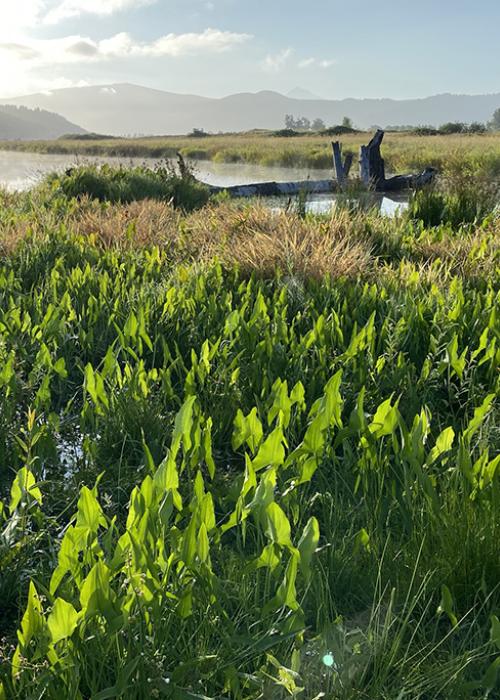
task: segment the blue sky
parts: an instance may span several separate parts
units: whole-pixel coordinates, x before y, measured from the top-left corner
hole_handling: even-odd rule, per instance
[[[403,0],[378,4],[368,0],[332,1],[222,0],[0,0],[0,97],[74,85],[132,82],[165,90],[219,96],[236,92],[272,89],[285,93],[298,86],[326,98],[363,97],[418,97],[442,92],[477,93],[500,91],[500,0]]]

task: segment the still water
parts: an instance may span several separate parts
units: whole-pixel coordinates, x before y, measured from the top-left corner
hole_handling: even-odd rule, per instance
[[[31,188],[49,172],[60,172],[77,164],[90,163],[102,163],[130,165],[148,165],[152,167],[158,163],[158,159],[139,158],[95,157],[89,158],[77,157],[73,155],[26,153],[9,151],[0,151],[0,185],[10,190],[25,190]],[[281,182],[314,179],[320,180],[332,177],[332,171],[247,164],[217,163],[206,161],[191,161],[196,177],[212,185],[225,186],[271,181]],[[383,215],[394,216],[408,205],[404,197],[391,198],[374,195],[373,205],[378,207]],[[309,195],[305,210],[317,213],[326,213],[331,210],[335,202],[335,195]]]

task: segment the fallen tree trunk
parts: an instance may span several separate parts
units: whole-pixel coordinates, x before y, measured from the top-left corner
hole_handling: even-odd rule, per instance
[[[401,191],[407,189],[420,189],[425,186],[431,184],[436,176],[437,172],[436,168],[428,167],[421,173],[417,175],[413,174],[405,175],[400,175],[384,180],[383,187],[385,188],[381,191],[388,192]]]
[[[232,197],[256,197],[289,196],[298,195],[302,193],[311,194],[327,194],[337,192],[338,188],[336,184],[333,180],[321,180],[317,181],[307,180],[306,181],[290,182],[266,182],[232,186],[227,187],[207,185],[212,193],[226,192]]]
[[[203,183],[214,194],[225,192],[230,196],[236,198],[292,196],[303,194],[329,194],[343,191],[346,185],[353,158],[350,153],[342,163],[342,145],[338,142],[332,142],[334,166],[338,180],[331,179],[314,181],[310,180],[290,182],[266,182],[227,186],[215,186]],[[419,174],[398,175],[387,179],[385,175],[385,163],[380,151],[381,144],[384,137],[384,131],[379,129],[367,146],[360,146],[360,179],[367,189],[381,193],[402,192],[411,189],[418,189],[433,182],[437,173],[436,169],[429,167]],[[179,167],[182,178],[190,173],[182,156],[178,152]]]

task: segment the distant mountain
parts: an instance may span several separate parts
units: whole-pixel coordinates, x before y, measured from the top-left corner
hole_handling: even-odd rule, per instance
[[[409,100],[377,99],[348,99],[340,100],[296,99],[275,92],[241,93],[218,99],[185,94],[178,94],[127,84],[62,89],[48,93],[31,95],[8,100],[12,103],[32,108],[37,107],[57,112],[73,122],[80,124],[88,131],[116,135],[141,135],[184,134],[196,128],[212,132],[244,131],[259,128],[278,129],[283,127],[286,114],[314,119],[319,117],[328,125],[339,124],[346,115],[358,128],[404,124],[423,125],[438,125],[448,121],[487,121],[500,105],[500,93],[487,95],[458,95],[444,94],[426,98]]]
[[[292,90],[288,92],[286,96],[293,99],[321,100],[322,98],[308,90],[300,87],[297,87]]]
[[[0,140],[54,139],[66,134],[84,134],[84,130],[58,114],[39,109],[30,109],[24,106],[6,105],[0,104]]]

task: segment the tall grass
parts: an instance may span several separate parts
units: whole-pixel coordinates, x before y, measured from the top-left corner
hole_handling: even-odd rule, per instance
[[[304,135],[292,139],[276,137],[268,134],[238,134],[205,137],[202,141],[185,137],[152,137],[136,139],[118,139],[89,141],[67,140],[28,142],[0,142],[1,149],[88,156],[112,156],[161,159],[174,158],[179,151],[187,158],[225,163],[250,163],[255,165],[332,169],[332,153],[328,137],[315,135]],[[441,173],[448,174],[467,171],[475,175],[480,174],[490,177],[498,177],[500,173],[500,138],[499,134],[433,136],[429,137],[391,133],[385,136],[383,151],[387,171],[391,173],[418,172],[429,166],[436,167]],[[369,134],[342,135],[343,148],[357,153],[360,146],[369,140]]]

